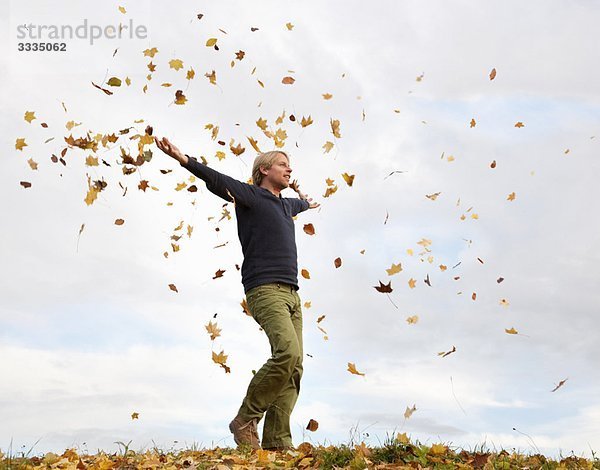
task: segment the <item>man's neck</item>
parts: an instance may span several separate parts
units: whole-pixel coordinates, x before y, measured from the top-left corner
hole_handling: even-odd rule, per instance
[[[280,197],[280,191],[279,189],[274,187],[266,182],[262,181],[264,182],[259,186],[270,191],[274,196],[279,197]]]

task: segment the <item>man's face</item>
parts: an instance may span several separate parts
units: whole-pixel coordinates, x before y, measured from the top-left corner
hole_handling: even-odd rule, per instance
[[[281,191],[289,186],[290,177],[292,170],[289,165],[287,157],[282,154],[278,154],[271,167],[267,170],[263,180],[268,180],[274,187],[278,187]]]

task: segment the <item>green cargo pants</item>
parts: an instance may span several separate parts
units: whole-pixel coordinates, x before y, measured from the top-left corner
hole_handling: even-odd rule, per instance
[[[265,418],[261,443],[263,448],[293,446],[290,425],[290,416],[298,398],[303,368],[302,314],[299,296],[294,287],[288,284],[275,282],[258,286],[249,290],[246,294],[248,307],[255,320],[265,332],[269,340],[271,348],[271,356],[255,374],[248,387],[247,392],[238,413],[245,421]]]

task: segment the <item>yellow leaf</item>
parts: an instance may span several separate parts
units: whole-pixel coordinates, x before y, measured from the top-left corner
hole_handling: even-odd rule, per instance
[[[516,196],[515,192],[513,192],[508,195],[507,200],[508,200],[510,201],[515,200]]]
[[[416,411],[416,407],[414,404],[412,408],[406,407],[406,409],[404,415],[405,419],[411,418],[409,417]]]
[[[398,433],[396,437],[396,439],[399,443],[404,444],[408,444],[410,441],[406,433],[401,433],[403,434]]]
[[[24,117],[25,120],[29,123],[33,122],[31,121],[35,119],[36,119],[35,114],[35,112],[27,111],[26,110]]]
[[[470,127],[472,128],[476,126],[476,121],[472,118],[470,122]]]
[[[124,7],[120,6],[118,8],[120,12],[124,14],[126,13],[126,9]]]
[[[262,88],[264,88],[264,85],[262,81],[257,79],[257,81]]]
[[[329,141],[325,141],[327,142],[321,147],[325,150],[324,153],[329,153],[334,146],[335,145],[331,142]]]
[[[183,182],[177,184],[175,189],[176,191],[180,191],[185,188],[187,187],[187,183]]]
[[[401,263],[395,264],[393,262],[391,268],[387,269],[386,270],[387,274],[391,276],[402,271]]]
[[[152,47],[154,48],[144,50],[144,56],[148,56],[152,58],[153,58],[158,51],[159,50],[155,47]]]
[[[329,93],[324,93],[326,94],[322,94],[323,99],[327,100],[331,99],[333,95]]]
[[[302,117],[301,121],[301,125],[303,128],[308,126],[312,124],[314,122],[309,114],[308,118]]]
[[[75,123],[75,121],[68,121],[65,125],[65,127],[69,130],[70,130],[74,127],[78,126],[82,124],[81,122],[79,123]]]
[[[348,362],[347,369],[352,374],[365,376],[365,374],[358,371],[356,368],[355,364],[353,363]]]
[[[287,29],[291,31],[293,29],[294,25],[291,23],[290,22],[286,23],[286,25]]]
[[[307,301],[304,303],[304,307],[306,308],[310,308],[311,306],[311,301]]]
[[[248,140],[256,152],[262,153],[261,152],[261,151],[256,140],[255,139],[251,137],[247,137]]]
[[[216,85],[216,73],[213,69],[211,73],[205,73],[205,78],[206,76],[209,80],[211,84]]]
[[[518,334],[518,331],[512,327],[509,329],[505,329],[505,332],[508,334]]]
[[[180,105],[184,105],[187,100],[185,96],[182,91],[183,90],[177,90],[175,94],[175,104]]]
[[[220,161],[227,157],[225,153],[221,151],[217,151],[215,155],[219,160]]]
[[[261,117],[256,122],[257,125],[261,130],[266,131],[267,129],[267,121]]]
[[[132,421],[134,419],[139,419],[139,413],[137,412],[133,412],[131,416]]]
[[[128,87],[131,83],[131,81],[129,77],[126,77],[125,82]]]
[[[212,353],[212,361],[224,368],[226,373],[230,373],[230,368],[226,365],[226,361],[228,356],[224,354],[224,353],[223,349],[219,354],[216,354],[213,350]]]
[[[88,166],[99,166],[98,157],[94,157],[90,155],[91,156],[86,157],[86,159],[85,164]]]
[[[162,83],[161,86],[166,87],[171,87],[172,85],[171,83],[165,82],[166,83]]]
[[[416,284],[416,279],[415,281],[412,277],[410,280],[409,278],[408,284],[411,289],[415,288]]]
[[[408,323],[409,324],[416,324],[418,321],[418,316],[416,315],[412,315],[414,316],[407,317],[406,320]]]
[[[350,175],[347,173],[343,173],[342,176],[348,185],[348,186],[352,187],[355,175]]]
[[[193,79],[195,76],[195,72],[192,67],[187,72],[186,79],[189,80]]]
[[[108,85],[111,86],[120,87],[122,83],[121,81],[122,80],[117,77],[111,77],[107,82]]]
[[[524,127],[524,124],[520,121],[518,122],[513,126],[519,128]]]
[[[213,324],[211,320],[205,327],[210,336],[210,338],[213,342],[216,338],[216,337],[220,336],[221,329],[218,328],[216,323]]]
[[[433,444],[430,449],[430,452],[434,454],[439,455],[446,453],[447,449],[447,448],[445,445],[441,444]]]
[[[32,170],[37,170],[37,168],[38,164],[32,159],[31,158],[27,160],[27,161],[29,165]]]
[[[209,38],[206,42],[206,46],[209,47],[213,47],[217,42],[217,38]]]
[[[25,143],[25,138],[17,138],[16,141],[15,145],[15,149],[22,151],[25,146],[27,146],[29,145]]]
[[[183,62],[179,59],[173,59],[169,61],[169,65],[171,69],[172,68],[176,70],[183,68]]]
[[[339,120],[330,119],[330,123],[333,135],[337,138],[341,138],[340,129],[339,130],[340,124]]]

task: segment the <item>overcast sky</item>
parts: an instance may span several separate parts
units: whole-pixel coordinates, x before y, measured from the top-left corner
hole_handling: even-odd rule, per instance
[[[224,201],[207,191],[205,185],[152,145],[153,159],[126,176],[118,163],[121,147],[135,155],[138,141],[128,139],[150,125],[192,156],[204,156],[212,168],[246,182],[256,153],[246,137],[254,137],[262,151],[276,148],[255,122],[265,118],[270,130],[284,129],[294,178],[322,207],[299,214],[295,223],[299,268],[310,271],[310,279],[298,277],[304,317],[305,369],[300,397],[291,419],[295,443],[383,442],[387,434],[405,432],[414,439],[471,448],[481,445],[554,455],[600,451],[600,394],[598,324],[600,264],[600,223],[598,219],[600,126],[599,3],[590,1],[437,1],[368,2],[179,2],[15,2],[2,5],[2,118],[0,337],[0,449],[44,451],[118,449],[114,441],[132,442],[131,448],[235,445],[227,426],[238,409],[252,375],[270,355],[268,339],[242,310],[241,254],[233,205],[226,205],[232,217],[221,220]],[[51,40],[66,43],[66,51],[19,51],[19,40],[18,25],[84,25],[144,25],[146,37],[99,38]],[[85,166],[91,152],[72,147],[64,156],[66,166],[50,160],[66,146],[64,138],[113,134],[133,126],[130,132],[96,153],[100,166]],[[88,177],[108,183],[92,205],[85,204]],[[211,351],[227,353],[230,375],[212,361]],[[223,331],[213,343],[204,327],[212,319]],[[230,139],[246,148],[239,158],[229,150]],[[341,138],[332,135],[331,119],[340,121]],[[316,433],[304,430],[310,418],[320,422]],[[182,183],[198,185],[198,192],[174,189]],[[174,104],[176,89],[185,93],[185,105]],[[328,177],[339,189],[325,198]],[[106,85],[111,76],[123,80],[121,88]],[[390,276],[385,270],[400,262],[403,270]],[[171,246],[173,235],[182,235],[177,253]],[[373,288],[391,281],[391,294]],[[180,71],[168,66],[174,58],[184,62]],[[298,122],[310,115],[314,123],[302,129]],[[352,187],[343,180],[342,173],[355,175]],[[316,228],[313,236],[302,231],[309,222]],[[349,361],[365,376],[349,374]],[[213,141],[207,123],[220,128]],[[109,96],[93,86],[92,82],[114,92]],[[153,48],[159,51],[151,59],[142,51]],[[327,140],[335,144],[328,154],[322,148]],[[145,192],[137,188],[142,179],[150,183]],[[219,51],[204,44],[215,37]],[[26,147],[15,149],[16,139],[25,139]],[[36,119],[26,122],[24,113],[33,111]],[[204,75],[216,71],[216,85]],[[150,60],[157,67],[148,80]],[[405,409],[417,407],[407,420]]]

